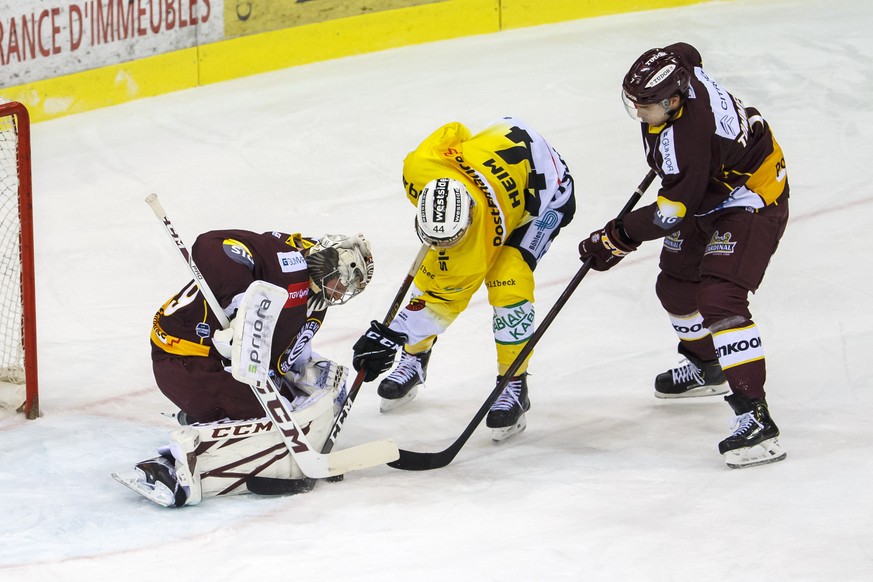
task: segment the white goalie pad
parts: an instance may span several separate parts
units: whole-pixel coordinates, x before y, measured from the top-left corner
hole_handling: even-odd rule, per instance
[[[170,444],[166,447],[176,460],[177,477],[182,485],[189,488],[186,505],[195,505],[205,498],[247,493],[246,478],[256,476],[290,479],[301,479],[305,476],[293,459],[280,434],[274,429],[271,420],[266,418],[243,421],[224,421],[192,425],[172,431]],[[320,448],[326,441],[333,423],[335,408],[333,402],[336,391],[325,390],[295,401],[296,406],[292,410],[305,435],[313,446]]]

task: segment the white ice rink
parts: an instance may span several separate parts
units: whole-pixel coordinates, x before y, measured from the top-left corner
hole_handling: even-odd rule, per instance
[[[295,68],[159,97],[35,125],[33,131],[39,353],[42,419],[0,415],[0,578],[3,582],[304,580],[351,581],[873,581],[873,365],[868,361],[873,347],[871,132],[873,125],[873,5],[867,0],[739,0],[571,22],[400,49]],[[531,370],[532,408],[525,433],[497,447],[482,426],[450,466],[421,474],[377,466],[295,497],[236,496],[173,511],[151,504],[114,482],[109,474],[153,455],[175,423],[160,413],[174,411],[151,378],[148,336],[157,307],[190,279],[171,242],[143,200],[155,191],[189,246],[200,231],[218,228],[279,229],[310,234],[363,231],[373,241],[376,278],[362,297],[332,311],[314,346],[320,353],[349,364],[352,344],[371,319],[382,318],[419,245],[399,175],[404,155],[440,124],[457,119],[475,131],[502,114],[519,116],[547,137],[567,161],[577,181],[579,211],[538,269],[537,314],[544,316],[578,269],[577,241],[617,213],[646,172],[638,128],[627,116],[618,97],[622,75],[643,50],[680,40],[699,47],[709,74],[768,118],[786,154],[791,182],[791,223],[751,308],[764,340],[768,364],[768,399],[789,458],[783,463],[739,471],[726,468],[715,447],[728,434],[733,414],[720,398],[673,402],[653,398],[652,377],[678,363],[673,332],[654,295],[659,244],[651,241],[609,273],[590,272],[537,347]],[[490,311],[482,291],[434,350],[427,387],[408,408],[380,416],[374,383],[363,386],[336,448],[392,436],[403,449],[439,451],[457,438],[493,387],[495,368]]]

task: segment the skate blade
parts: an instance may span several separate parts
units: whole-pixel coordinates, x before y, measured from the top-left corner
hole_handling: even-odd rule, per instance
[[[728,467],[735,469],[747,468],[776,462],[784,460],[787,456],[787,454],[778,442],[778,438],[772,438],[753,446],[737,449],[724,453],[723,456]]]
[[[673,399],[688,398],[703,397],[725,395],[729,393],[730,389],[728,383],[724,383],[719,385],[702,386],[680,393],[665,393],[655,390],[654,394],[656,398],[663,399]]]
[[[141,473],[135,469],[127,472],[110,474],[114,480],[149,500],[164,507],[173,507],[175,504],[175,495],[162,483],[157,483],[154,485],[147,484],[141,480]]]
[[[523,432],[526,428],[526,419],[524,414],[522,414],[517,422],[513,425],[508,427],[492,428],[492,441],[496,443],[501,443],[508,439],[514,435]]]
[[[415,398],[418,392],[419,386],[414,386],[407,394],[400,398],[396,399],[390,399],[382,398],[380,404],[380,412],[385,413],[401,407],[405,405]]]

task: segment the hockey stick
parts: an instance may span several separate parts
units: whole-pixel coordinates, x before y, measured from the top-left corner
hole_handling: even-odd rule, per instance
[[[309,477],[324,478],[339,475],[349,471],[375,466],[398,458],[397,446],[390,440],[374,441],[329,454],[322,454],[315,451],[296,422],[279,397],[278,389],[270,377],[264,373],[263,381],[252,380],[249,384],[267,414],[280,434],[290,453],[303,473]],[[229,326],[229,320],[188,250],[177,233],[158,199],[157,195],[153,193],[147,197],[146,201],[163,225],[188,265],[196,283],[214,314],[225,329]]]
[[[436,452],[414,452],[401,449],[399,460],[387,464],[391,467],[404,470],[427,470],[445,467],[452,461],[487,414],[491,406],[497,399],[548,328],[591,268],[591,259],[585,261],[564,291],[523,348],[460,436],[446,449]],[[632,210],[656,176],[655,170],[650,170],[618,215],[619,219]]]
[[[254,476],[247,479],[247,486],[250,492],[262,495],[273,495],[292,494],[309,491],[315,486],[315,480],[307,478],[301,479],[286,479]],[[389,325],[396,315],[404,301],[414,278],[430,248],[426,243],[419,250],[383,321],[383,325]],[[335,443],[337,437],[362,385],[365,373],[363,369],[358,372],[341,410],[335,420],[328,439],[322,449],[322,453],[330,453]]]

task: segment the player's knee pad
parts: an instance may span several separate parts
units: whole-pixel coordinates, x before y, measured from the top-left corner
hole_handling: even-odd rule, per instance
[[[442,334],[453,322],[466,305],[466,302],[444,304],[434,301],[426,301],[419,299],[413,291],[413,299],[402,309],[398,313],[391,325],[391,329],[407,335],[407,345],[416,344],[434,336]],[[418,295],[422,295],[419,290]]]
[[[697,299],[698,309],[703,316],[706,327],[715,332],[714,326],[725,319],[738,318],[748,320],[752,318],[748,305],[748,290],[734,283],[723,279],[712,277],[704,277],[697,288]]]
[[[697,296],[698,283],[691,281],[679,279],[670,274],[662,271],[658,276],[655,288],[656,294],[663,308],[670,314],[690,314],[698,311]]]

